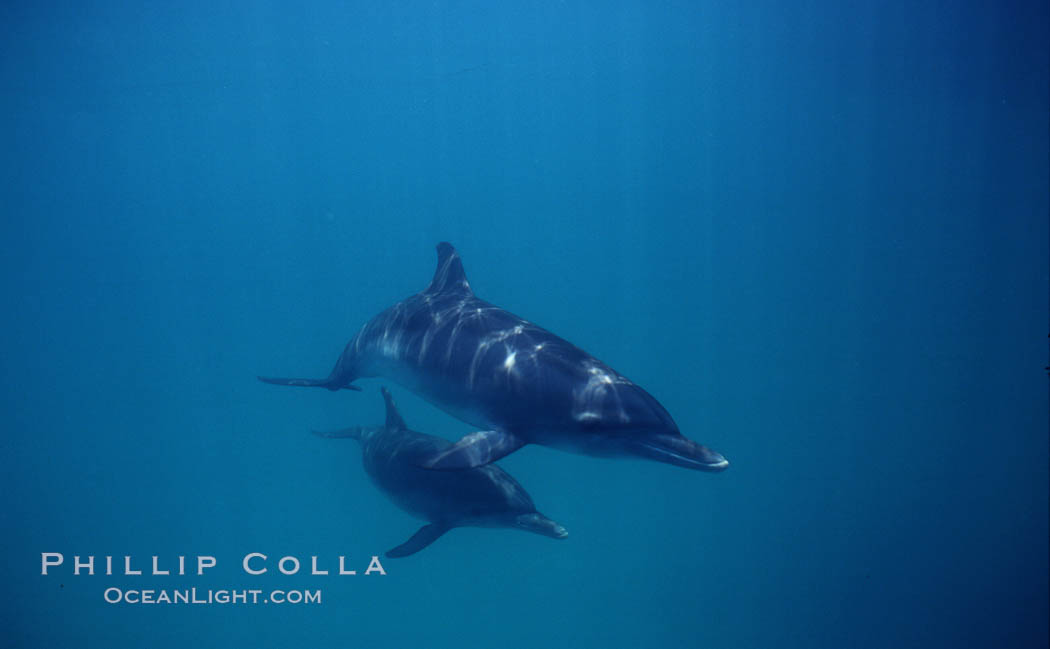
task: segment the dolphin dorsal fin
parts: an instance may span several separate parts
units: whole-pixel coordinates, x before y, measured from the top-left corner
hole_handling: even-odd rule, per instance
[[[455,249],[450,243],[442,242],[437,245],[437,252],[438,256],[437,265],[432,281],[424,292],[430,294],[450,294],[473,295],[459,256]]]
[[[407,430],[407,426],[397,408],[389,391],[386,387],[382,387],[381,390],[386,406],[386,415],[385,428],[389,431]]]

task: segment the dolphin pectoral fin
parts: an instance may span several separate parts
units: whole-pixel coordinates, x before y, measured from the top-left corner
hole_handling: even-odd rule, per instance
[[[399,558],[408,556],[420,551],[432,543],[436,540],[451,528],[447,526],[434,523],[422,526],[408,541],[386,552],[386,556],[390,558]]]
[[[511,433],[495,430],[476,432],[466,435],[450,447],[431,457],[424,459],[420,464],[425,468],[435,470],[458,470],[482,466],[498,460],[526,445],[524,441]]]

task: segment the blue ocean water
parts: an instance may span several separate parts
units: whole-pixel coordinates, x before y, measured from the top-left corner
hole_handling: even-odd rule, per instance
[[[1041,647],[1048,643],[1048,379],[1050,26],[1047,3],[817,2],[797,3],[615,2],[197,3],[6,3],[0,12],[3,220],[2,506],[3,646],[624,647]],[[571,535],[565,542],[506,530],[456,529],[412,558],[382,561],[387,575],[363,575],[370,558],[406,540],[419,525],[367,482],[354,441],[317,439],[308,430],[382,422],[379,380],[362,381],[363,393],[281,388],[258,383],[256,374],[324,377],[355,329],[380,310],[426,286],[443,239],[457,245],[476,294],[562,335],[642,385],[665,405],[686,435],[725,453],[732,466],[716,476],[651,462],[597,459],[530,446],[500,462]],[[141,605],[105,603],[107,589],[321,589],[323,603],[294,605]],[[219,562],[203,576],[71,575],[72,555],[132,555],[137,567],[205,554]],[[391,385],[411,427],[454,440],[472,429]],[[275,562],[287,554],[334,571],[341,555],[358,576],[281,575]],[[268,574],[245,575],[239,561],[249,551],[268,555]],[[66,565],[41,576],[43,552],[64,553]]]

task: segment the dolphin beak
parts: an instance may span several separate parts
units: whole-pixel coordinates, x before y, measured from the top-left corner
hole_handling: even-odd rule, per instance
[[[568,537],[568,532],[564,527],[552,520],[537,512],[527,514],[518,515],[515,522],[518,527],[535,533],[557,539],[564,539]]]
[[[725,470],[730,465],[727,459],[719,453],[710,449],[706,449],[710,452],[711,457],[707,465],[707,471],[718,472]]]
[[[716,451],[695,442],[681,435],[673,435],[665,434],[639,441],[636,447],[639,454],[648,458],[688,468],[710,472],[720,472],[726,469],[730,463],[725,457]]]

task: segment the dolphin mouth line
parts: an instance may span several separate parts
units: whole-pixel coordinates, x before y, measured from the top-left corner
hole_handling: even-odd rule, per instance
[[[718,472],[725,470],[729,465],[728,460],[720,456],[720,460],[716,462],[705,462],[692,457],[684,456],[669,449],[642,442],[639,446],[651,452],[654,456],[667,462],[688,468],[698,469],[703,471]]]
[[[556,527],[543,530],[526,527],[522,527],[522,529],[555,539],[566,539],[569,535],[568,531],[560,525],[556,525]]]
[[[722,459],[721,461],[711,464],[706,465],[710,467],[714,470],[720,471],[723,470],[729,466],[728,460]]]

